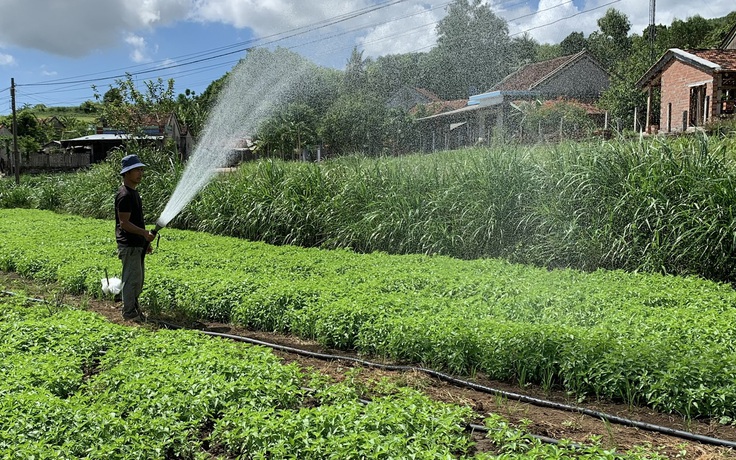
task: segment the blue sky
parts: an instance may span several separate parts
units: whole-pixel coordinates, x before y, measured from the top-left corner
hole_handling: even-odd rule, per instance
[[[343,68],[355,45],[368,57],[428,50],[436,43],[435,27],[445,14],[450,0],[113,0],[0,0],[0,114],[10,114],[10,82],[13,77],[17,86],[17,107],[28,105],[78,105],[93,98],[92,83],[104,94],[116,78],[130,72],[141,82],[160,77],[175,80],[177,93],[189,88],[199,93],[229,70],[249,46],[278,46],[289,48],[323,66]],[[541,43],[557,43],[574,30],[588,34],[597,28],[596,22],[610,7],[626,13],[632,23],[632,32],[640,33],[649,22],[649,2],[644,0],[496,0],[488,2],[496,13],[508,21],[511,34],[528,33]],[[731,0],[713,0],[702,3],[683,0],[657,0],[656,23],[669,24],[675,18],[683,19],[698,14],[707,18],[724,16],[736,8]]]

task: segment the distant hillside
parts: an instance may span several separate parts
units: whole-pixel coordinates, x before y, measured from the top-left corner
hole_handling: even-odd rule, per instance
[[[49,107],[41,104],[30,107],[25,107],[23,110],[31,113],[39,119],[50,118],[55,116],[63,121],[64,118],[75,118],[85,123],[94,124],[98,115],[97,112],[97,108],[93,103],[87,104],[86,103],[81,106],[65,106]]]

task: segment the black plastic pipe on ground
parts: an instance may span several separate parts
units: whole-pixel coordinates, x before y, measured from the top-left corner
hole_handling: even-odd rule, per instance
[[[198,331],[209,336],[225,338],[312,358],[334,361],[345,361],[383,370],[404,372],[409,371],[420,372],[456,386],[462,387],[538,406],[564,411],[578,413],[597,418],[607,422],[636,428],[713,446],[736,448],[736,442],[697,434],[662,426],[634,420],[581,407],[564,404],[485,386],[477,383],[457,378],[438,371],[417,366],[382,364],[354,357],[315,352],[236,335],[203,330]],[[160,320],[156,322],[167,328],[176,329],[183,327]],[[16,292],[0,291],[2,295],[17,296]],[[47,302],[43,299],[31,298],[26,299],[35,302]]]
[[[456,386],[462,387],[538,406],[564,411],[578,413],[597,418],[607,422],[635,428],[714,446],[736,448],[736,442],[697,434],[662,426],[625,418],[581,407],[564,404],[520,394],[492,388],[471,381],[463,380],[435,370],[414,366],[384,364],[353,357],[314,352],[288,346],[271,343],[256,339],[236,335],[200,330],[201,333],[211,336],[225,338],[270,348],[281,351],[324,360],[347,361],[368,367],[391,371],[411,371],[420,372]],[[180,327],[175,325],[161,323],[170,327]]]

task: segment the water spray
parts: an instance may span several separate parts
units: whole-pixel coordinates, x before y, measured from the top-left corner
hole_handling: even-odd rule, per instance
[[[279,106],[292,95],[298,93],[296,89],[308,69],[307,61],[295,62],[293,55],[283,55],[290,52],[283,50],[274,52],[258,49],[250,49],[246,57],[230,73],[214,107],[209,114],[207,121],[183,173],[175,189],[160,216],[152,233],[156,234],[170,222],[209,182],[217,174],[217,169],[227,165],[228,156],[239,140],[254,134],[263,121],[272,115]]]

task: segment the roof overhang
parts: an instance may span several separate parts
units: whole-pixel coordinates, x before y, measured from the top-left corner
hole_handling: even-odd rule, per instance
[[[76,145],[86,145],[94,143],[119,143],[132,140],[139,141],[159,141],[163,140],[164,136],[153,136],[149,135],[141,136],[131,136],[123,134],[94,134],[86,136],[71,139],[61,140],[61,143],[64,147]]]
[[[471,96],[468,101],[468,105],[459,109],[417,119],[420,121],[428,120],[451,116],[475,111],[500,105],[505,102],[509,102],[515,100],[538,97],[540,93],[533,91],[494,91]]]
[[[666,51],[662,57],[642,76],[636,84],[637,88],[644,89],[651,86],[656,86],[660,79],[663,68],[673,60],[677,60],[711,74],[722,70],[721,66],[708,60],[682,50],[677,48],[673,48]]]
[[[730,47],[733,48],[736,44],[736,24],[734,24],[730,30],[726,35],[718,48],[722,49],[726,49]]]

